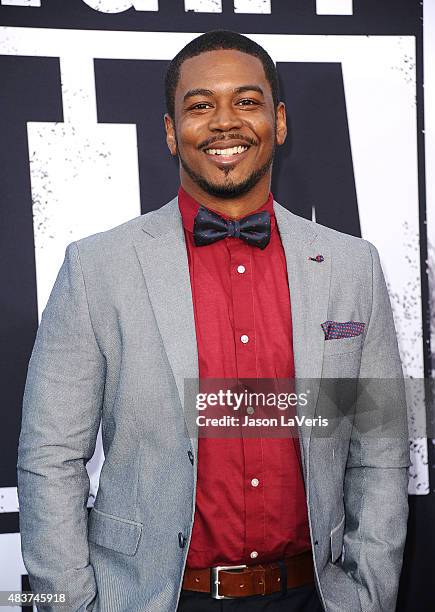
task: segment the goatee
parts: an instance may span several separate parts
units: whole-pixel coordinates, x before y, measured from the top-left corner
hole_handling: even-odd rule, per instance
[[[224,199],[229,199],[236,198],[247,193],[255,187],[255,186],[268,171],[273,163],[275,148],[269,159],[259,168],[255,170],[247,177],[242,181],[236,183],[231,179],[230,175],[232,168],[225,168],[222,170],[226,179],[224,183],[220,184],[212,183],[192,169],[181,156],[179,152],[178,155],[181,165],[190,178],[205,192],[212,196]]]

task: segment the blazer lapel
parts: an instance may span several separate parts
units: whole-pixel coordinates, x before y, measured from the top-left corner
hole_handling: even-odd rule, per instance
[[[314,416],[317,402],[322,371],[324,344],[324,334],[320,324],[327,320],[331,272],[331,257],[327,242],[319,236],[315,225],[309,224],[274,201],[274,210],[286,258],[291,304],[296,385],[296,393],[306,392],[308,385],[310,389],[308,405],[299,414],[310,418]],[[305,437],[302,442],[308,446],[312,428],[304,426]],[[324,260],[320,262],[309,259],[319,254],[324,256]]]
[[[146,216],[140,235],[134,241],[135,247],[145,279],[150,299],[171,369],[172,369],[184,414],[185,422],[193,447],[197,449],[197,432],[192,407],[185,405],[185,379],[198,380],[198,358],[193,306],[187,254],[181,217],[178,207],[178,200],[175,198],[160,209]],[[194,383],[189,389],[189,399],[195,387]]]

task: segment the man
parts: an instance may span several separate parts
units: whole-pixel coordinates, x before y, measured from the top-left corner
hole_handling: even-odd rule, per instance
[[[18,464],[18,485],[23,556],[34,591],[66,594],[69,610],[103,612],[190,612],[210,610],[292,610],[340,612],[394,610],[407,522],[407,468],[409,461],[403,381],[391,309],[377,250],[369,243],[297,217],[272,200],[270,185],[274,151],[286,139],[286,117],[274,64],[265,50],[249,39],[233,32],[215,31],[194,39],[171,61],[166,78],[167,113],[164,118],[169,151],[179,159],[181,184],[178,197],[159,209],[117,227],[71,243],[43,314],[29,366],[24,397]],[[337,378],[399,380],[394,396],[386,401],[398,428],[382,436],[365,436],[368,413],[378,420],[383,401],[366,392],[351,412],[349,398],[334,435],[316,436],[313,425],[295,442],[294,437],[199,437],[188,425],[185,385],[191,379],[229,379],[282,380],[295,378],[298,385],[312,379],[311,400],[296,409],[306,417],[320,415],[328,402],[344,409]],[[89,485],[85,464],[93,454],[100,418],[105,456],[96,501],[88,519],[86,507]],[[326,397],[314,382],[333,381]]]

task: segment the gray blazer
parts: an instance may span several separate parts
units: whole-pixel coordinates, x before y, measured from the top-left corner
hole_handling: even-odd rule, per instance
[[[184,379],[198,377],[197,348],[187,256],[177,198],[158,210],[142,215],[114,228],[70,243],[41,320],[29,365],[24,395],[17,468],[22,553],[34,592],[67,594],[68,606],[42,605],[38,609],[105,612],[172,612],[176,611],[194,518],[197,447],[195,432],[186,432],[184,411]],[[402,371],[389,299],[377,251],[372,244],[296,216],[275,202],[275,213],[286,256],[292,309],[295,368],[299,386],[306,379],[321,381],[338,378],[396,379],[400,382],[388,403],[398,424],[393,435],[365,436],[358,422],[361,414],[377,414],[378,405],[368,393],[351,418],[341,419],[334,435],[319,437],[306,428],[300,439],[317,587],[327,612],[394,611],[407,524],[407,472],[409,453]],[[101,418],[105,458],[94,508],[87,513],[89,481],[85,465],[92,455]],[[325,341],[321,323],[328,320],[366,322],[363,335]],[[321,415],[327,403],[340,404],[339,394],[322,393],[317,384],[303,413],[308,416]],[[324,255],[323,263],[310,260],[318,254]]]

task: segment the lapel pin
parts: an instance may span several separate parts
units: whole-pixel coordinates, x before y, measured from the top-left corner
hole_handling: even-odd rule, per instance
[[[317,257],[310,257],[307,259],[314,261],[319,262],[319,263],[324,261],[324,256],[319,254],[315,256]]]

